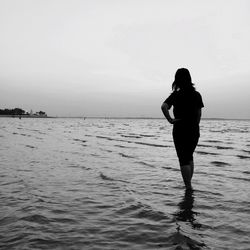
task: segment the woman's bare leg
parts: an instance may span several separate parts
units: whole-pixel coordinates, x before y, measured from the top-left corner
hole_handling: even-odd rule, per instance
[[[186,187],[186,189],[192,189],[191,181],[193,172],[193,168],[191,163],[189,164],[180,166],[183,180]]]
[[[190,161],[191,169],[191,178],[192,180],[194,169],[194,162],[193,161],[194,160]]]

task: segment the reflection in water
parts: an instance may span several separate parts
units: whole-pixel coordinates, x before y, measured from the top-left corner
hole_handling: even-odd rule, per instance
[[[195,216],[199,214],[198,213],[193,211],[194,195],[194,191],[192,190],[186,190],[182,201],[179,204],[179,210],[180,211],[176,212],[175,217],[177,221],[190,222],[193,228],[200,228],[201,226],[201,224],[197,223],[196,220]]]
[[[199,213],[193,211],[194,197],[194,192],[191,190],[186,190],[184,196],[182,200],[178,205],[179,209],[174,215],[177,225],[177,231],[174,235],[172,240],[176,250],[187,249],[203,249],[203,247],[206,247],[205,243],[200,240],[197,236],[198,235],[191,235],[187,236],[181,228],[180,224],[178,224],[178,220],[180,222],[190,222],[191,225],[193,229],[197,229],[201,228],[201,224],[197,223],[195,218],[198,214]]]

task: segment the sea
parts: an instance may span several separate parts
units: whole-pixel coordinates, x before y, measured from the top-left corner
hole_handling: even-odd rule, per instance
[[[0,118],[0,249],[32,250],[37,249],[66,249],[112,250],[183,249],[250,249],[250,120],[202,120],[200,126],[201,138],[194,154],[195,169],[192,183],[194,191],[185,191],[172,138],[172,127],[165,119],[110,119],[56,118]]]

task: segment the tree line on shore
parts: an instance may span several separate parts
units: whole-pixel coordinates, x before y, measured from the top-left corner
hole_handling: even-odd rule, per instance
[[[0,115],[4,115],[19,116],[29,116],[33,115],[38,116],[47,116],[47,115],[44,111],[40,111],[33,114],[32,110],[30,113],[20,108],[15,108],[13,109],[0,109]]]

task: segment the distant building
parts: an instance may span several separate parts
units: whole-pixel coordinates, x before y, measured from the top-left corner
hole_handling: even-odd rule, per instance
[[[36,112],[35,115],[38,116],[43,117],[47,117],[47,114],[43,111],[38,111],[40,112]]]

